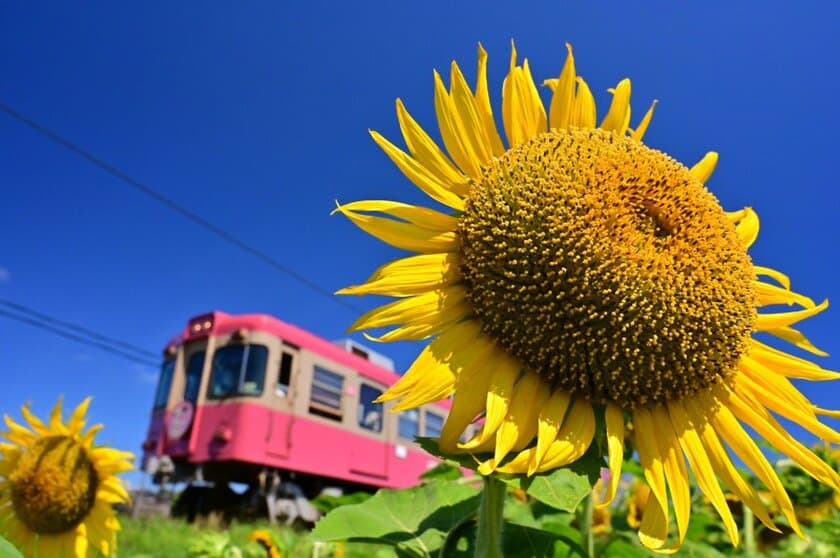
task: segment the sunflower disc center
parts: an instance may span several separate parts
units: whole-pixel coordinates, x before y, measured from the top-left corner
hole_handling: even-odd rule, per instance
[[[683,165],[637,141],[601,130],[554,130],[531,139],[489,163],[471,191],[466,211],[460,220],[462,268],[470,302],[485,331],[555,388],[566,389],[598,401],[613,401],[629,407],[669,401],[694,392],[730,375],[741,355],[755,319],[751,263],[734,228],[712,194]]]
[[[77,441],[65,436],[51,436],[38,441],[28,452],[22,455],[15,470],[10,474],[12,503],[18,517],[32,531],[42,534],[59,534],[71,530],[81,523],[93,507],[98,483],[96,471],[85,450]]]

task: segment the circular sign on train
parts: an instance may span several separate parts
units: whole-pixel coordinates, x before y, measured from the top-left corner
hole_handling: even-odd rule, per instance
[[[184,436],[189,430],[194,414],[194,408],[192,403],[188,401],[181,401],[171,410],[167,423],[167,435],[170,440],[177,440]]]

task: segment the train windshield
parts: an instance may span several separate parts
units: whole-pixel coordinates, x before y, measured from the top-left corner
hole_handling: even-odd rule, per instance
[[[153,408],[156,409],[161,409],[166,407],[168,402],[170,390],[173,378],[175,363],[175,358],[171,358],[164,361],[161,367]]]
[[[230,345],[218,349],[213,356],[209,395],[212,398],[221,398],[235,396],[258,396],[262,394],[264,385],[268,352],[267,346],[248,344],[246,345]]]

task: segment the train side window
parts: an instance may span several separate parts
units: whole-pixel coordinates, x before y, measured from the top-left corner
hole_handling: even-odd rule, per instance
[[[374,402],[379,397],[382,395],[382,390],[373,387],[364,383],[360,385],[358,415],[358,424],[361,428],[375,432],[381,432],[383,427],[383,404]]]
[[[415,409],[399,412],[398,429],[399,437],[404,439],[413,441],[419,434],[419,411]]]
[[[310,399],[310,413],[337,421],[342,421],[342,398],[344,377],[340,375],[317,366],[315,366],[314,370],[311,394]]]
[[[424,436],[429,437],[439,437],[442,430],[444,420],[442,416],[428,411],[425,412],[425,429]]]
[[[284,397],[288,394],[290,389],[293,359],[293,354],[283,351],[282,350],[277,382],[275,390],[277,395]]]
[[[202,373],[204,365],[205,355],[205,351],[199,351],[190,356],[186,371],[185,377],[184,400],[194,404],[197,402],[201,381]]]
[[[265,379],[268,350],[264,345],[249,344],[247,345],[229,345],[220,348],[214,353],[209,395],[212,399],[234,396],[257,396],[262,393]]]
[[[162,364],[157,387],[154,402],[153,409],[162,409],[166,407],[168,402],[170,390],[173,378],[175,363],[175,358],[165,360]]]

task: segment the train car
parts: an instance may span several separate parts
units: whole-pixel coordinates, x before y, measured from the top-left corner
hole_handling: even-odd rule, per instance
[[[184,330],[167,344],[143,450],[145,468],[159,480],[165,475],[171,482],[201,480],[218,483],[238,482],[254,486],[264,481],[266,472],[287,480],[290,476],[309,498],[328,486],[344,489],[409,486],[417,483],[419,474],[438,463],[413,442],[415,436],[438,436],[448,410],[448,400],[399,413],[388,412],[391,405],[374,402],[398,378],[391,360],[348,339],[336,344],[295,326],[263,314],[233,315],[215,311],[189,320]]]

